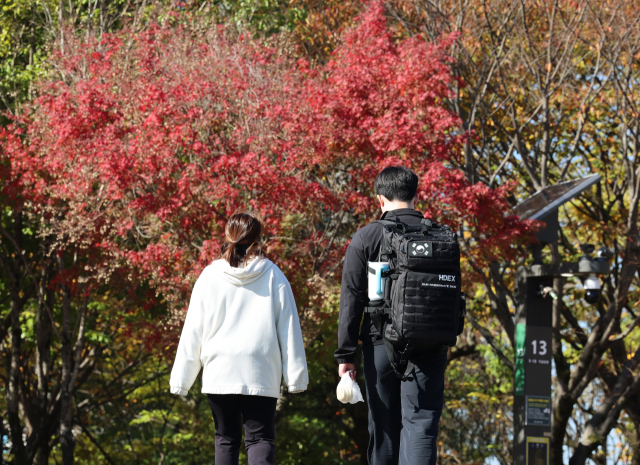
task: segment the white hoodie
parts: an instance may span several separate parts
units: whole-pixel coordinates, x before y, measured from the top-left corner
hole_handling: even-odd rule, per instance
[[[203,366],[202,394],[245,394],[279,398],[282,376],[290,392],[304,391],[308,384],[308,373],[301,330],[294,297],[289,282],[279,268],[268,259],[256,258],[243,268],[233,268],[224,260],[217,260],[203,270],[194,287],[170,379],[171,394],[186,395]]]

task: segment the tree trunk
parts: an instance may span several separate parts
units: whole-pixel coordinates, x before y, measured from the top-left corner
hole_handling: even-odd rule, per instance
[[[570,367],[564,357],[560,329],[563,301],[562,301],[565,278],[554,278],[553,286],[559,298],[553,302],[552,315],[552,351],[554,360],[556,367],[556,380],[555,393],[553,400],[551,435],[551,465],[563,465],[563,447],[566,430],[574,405],[571,399],[566,395],[568,383],[570,379]],[[556,244],[552,244],[551,247],[555,263],[559,263],[558,248]]]
[[[71,297],[69,287],[64,284],[62,292],[63,297],[62,308],[63,313],[62,332],[62,372],[61,389],[60,440],[62,451],[62,461],[63,465],[73,465],[74,457],[75,439],[73,433],[73,395],[71,383],[72,381],[72,368],[71,323]],[[58,260],[62,271],[63,265],[61,256]]]
[[[39,465],[48,465],[51,449],[50,444],[51,432],[50,423],[54,422],[54,418],[50,417],[47,411],[50,395],[49,383],[50,379],[51,340],[52,332],[52,321],[45,306],[53,303],[53,295],[51,291],[45,292],[47,285],[46,267],[43,267],[41,279],[38,311],[36,315],[36,364],[35,368],[37,380],[37,390],[33,400],[37,418],[35,419],[40,436],[40,444],[35,463]]]
[[[71,371],[71,349],[70,344],[65,343],[62,350],[63,366],[61,401],[60,441],[62,449],[62,461],[63,465],[73,465],[74,459],[74,455],[75,439],[73,435],[73,414],[72,395],[69,384]]]
[[[592,453],[595,448],[593,445],[587,445],[580,443],[576,449],[573,455],[569,461],[569,465],[582,465],[586,463],[586,460],[590,458]]]
[[[574,407],[574,403],[567,394],[561,395],[556,392],[554,396],[552,414],[551,441],[551,465],[563,465],[563,451],[564,439],[569,421]]]
[[[49,465],[49,459],[51,450],[49,446],[48,441],[46,441],[40,448],[37,455],[35,460],[34,465]]]
[[[12,326],[10,334],[11,346],[11,352],[9,372],[9,377],[7,389],[7,410],[13,451],[16,463],[23,464],[27,464],[26,450],[23,441],[23,429],[20,418],[19,407],[20,369],[21,339],[20,312],[19,304],[13,298],[11,304]]]

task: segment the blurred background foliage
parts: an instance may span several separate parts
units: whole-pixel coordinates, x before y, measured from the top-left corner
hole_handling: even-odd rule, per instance
[[[388,18],[398,38],[420,33],[430,40],[455,29],[463,34],[451,54],[457,59],[459,76],[467,83],[450,104],[463,120],[465,130],[475,130],[469,141],[466,166],[468,180],[492,187],[512,181],[517,184],[513,204],[547,184],[598,171],[605,177],[602,185],[561,210],[561,244],[544,259],[550,262],[554,253],[566,260],[579,259],[578,243],[603,244],[616,252],[612,280],[605,283],[605,293],[612,302],[624,253],[627,223],[634,206],[628,190],[618,182],[626,176],[621,167],[632,159],[621,120],[637,135],[637,49],[613,50],[617,45],[638,40],[622,33],[637,27],[638,9],[635,2],[547,2],[562,21],[564,35],[554,44],[568,55],[550,57],[553,36],[544,2],[522,2],[523,12],[507,1],[410,2],[388,1]],[[79,413],[74,430],[77,441],[75,462],[82,464],[199,464],[213,461],[213,424],[208,405],[197,383],[185,399],[168,394],[168,381],[173,355],[169,347],[149,347],[154,332],[173,327],[152,328],[138,322],[163,319],[162,306],[132,312],[131,295],[113,295],[105,288],[87,304],[93,316],[87,338],[105,346],[95,368],[75,400]],[[225,23],[314,63],[327,63],[343,32],[366,7],[355,0],[253,0],[193,2],[103,0],[69,1],[0,0],[0,123],[7,125],[8,115],[20,113],[21,103],[34,98],[34,82],[47,73],[46,58],[61,48],[67,33],[99,36],[128,24],[141,30],[153,22],[197,21],[202,29]],[[338,287],[331,283],[324,291],[323,318],[303,314],[312,385],[304,395],[284,396],[278,407],[277,458],[281,464],[366,464],[367,420],[365,404],[343,405],[336,401],[337,366],[333,357],[337,330]],[[440,463],[510,463],[512,428],[512,373],[478,330],[468,327],[451,355],[446,381],[445,406],[439,441]],[[510,337],[498,315],[496,299],[513,287],[513,264],[504,264],[487,272],[487,282],[470,283],[469,311],[512,361]],[[622,356],[614,350],[603,351],[600,372],[572,412],[564,440],[568,455],[575,448],[592,414],[607,394],[607,373],[621,369],[620,357],[632,359],[640,342],[640,332],[634,329],[623,342]],[[623,412],[617,425],[592,457],[594,463],[640,463],[638,422]],[[605,310],[585,305],[580,281],[568,280],[563,299],[585,331],[592,329]],[[19,321],[25,351],[35,346],[36,299],[29,301]],[[575,327],[563,322],[563,356],[572,365],[582,354]],[[620,331],[637,322],[638,289],[636,276],[618,323]],[[0,312],[5,328],[9,327],[8,277],[2,274]],[[515,25],[526,10],[541,35],[530,38]],[[2,414],[3,461],[14,463],[6,416]],[[25,226],[23,252],[37,254],[40,246],[32,230]],[[34,464],[62,463],[60,445],[54,445],[50,457],[36,457]],[[601,66],[606,61],[629,74],[629,81],[613,79],[615,72]],[[15,222],[15,213],[5,207],[0,220],[6,230]],[[572,20],[569,13],[582,8],[585,14]],[[539,105],[549,109],[547,120],[540,116]],[[1,397],[0,412],[6,412],[6,399]],[[514,302],[503,297],[512,312]],[[579,39],[565,46],[572,35]],[[527,42],[526,52],[516,47]],[[621,29],[617,38],[611,27]],[[524,252],[520,264],[529,260]]]

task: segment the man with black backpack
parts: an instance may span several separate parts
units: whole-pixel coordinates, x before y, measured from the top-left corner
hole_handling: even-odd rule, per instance
[[[464,320],[464,299],[460,291],[460,256],[456,235],[449,228],[425,219],[413,206],[419,179],[409,168],[392,166],[381,170],[373,185],[382,211],[382,217],[357,231],[347,249],[343,270],[339,320],[338,347],[335,356],[339,364],[339,375],[349,372],[355,380],[354,360],[359,337],[362,341],[363,364],[368,406],[370,440],[367,453],[370,465],[436,465],[438,425],[443,406],[444,377],[448,346],[454,345]],[[377,291],[381,298],[374,300]]]

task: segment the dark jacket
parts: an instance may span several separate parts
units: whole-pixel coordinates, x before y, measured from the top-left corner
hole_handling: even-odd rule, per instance
[[[334,354],[339,363],[353,363],[358,343],[358,332],[363,343],[374,343],[381,340],[379,333],[372,324],[369,314],[364,314],[364,308],[369,304],[368,291],[367,262],[377,262],[382,239],[383,225],[376,223],[372,223],[357,231],[354,235],[346,253],[343,269],[339,315],[338,348]],[[398,209],[385,213],[380,219],[394,220],[397,218],[405,224],[419,224],[423,217],[420,212],[412,209]]]

